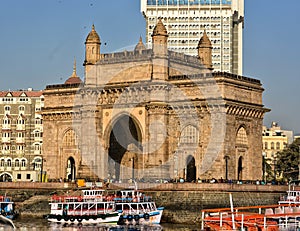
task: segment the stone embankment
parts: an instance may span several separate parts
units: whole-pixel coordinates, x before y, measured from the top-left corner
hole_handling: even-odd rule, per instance
[[[147,194],[151,195],[156,202],[157,206],[161,206],[165,207],[162,219],[162,222],[176,223],[181,224],[196,224],[200,222],[201,214],[201,209],[207,208],[226,207],[230,207],[229,193],[232,194],[234,206],[247,206],[256,205],[277,204],[280,196],[284,196],[289,186],[253,185],[211,184],[200,184],[180,183],[174,184],[168,183],[166,184],[139,184],[139,189],[142,189]],[[42,217],[50,212],[49,203],[52,194],[62,194],[71,193],[71,190],[79,190],[74,184],[56,183],[35,183],[19,185],[12,185],[16,183],[4,183],[0,185],[0,195],[6,194],[12,197],[15,202],[17,209],[21,216]],[[108,188],[112,190],[116,189],[133,187],[129,184],[110,184]]]

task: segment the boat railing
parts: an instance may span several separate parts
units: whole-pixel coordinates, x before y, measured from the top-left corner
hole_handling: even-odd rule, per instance
[[[202,210],[202,228],[203,230],[205,225],[212,227],[219,227],[225,228],[229,230],[233,230],[233,227],[237,228],[251,226],[259,226],[264,228],[273,226],[286,228],[292,226],[299,226],[300,211],[300,207],[295,205],[294,206],[286,205],[271,205],[267,206],[258,206],[238,207],[234,208],[234,212],[232,212],[230,208],[216,209],[208,209]]]
[[[120,203],[125,202],[152,202],[152,198],[149,196],[134,196],[132,197],[115,197],[114,196],[113,201],[118,202],[122,202]]]
[[[12,202],[12,198],[10,197],[4,196],[0,196],[0,202]]]

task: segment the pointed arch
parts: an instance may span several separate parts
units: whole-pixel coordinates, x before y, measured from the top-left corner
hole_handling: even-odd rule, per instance
[[[74,181],[76,178],[76,170],[75,159],[73,157],[69,157],[67,160],[66,173],[66,179],[69,181]]]
[[[248,138],[246,130],[242,125],[238,130],[237,132],[236,139],[236,145],[239,146],[248,146]]]
[[[195,182],[196,180],[196,171],[195,158],[191,155],[189,155],[186,160],[186,181],[189,182]]]
[[[241,155],[238,160],[238,168],[237,170],[238,174],[238,178],[237,176],[238,181],[242,180],[243,178],[243,158]]]
[[[6,172],[4,172],[0,174],[0,182],[12,182],[13,178],[13,177],[10,173]]]
[[[78,145],[78,138],[76,133],[73,129],[70,129],[66,130],[66,131],[63,136],[63,140],[62,145],[64,147],[74,147]]]
[[[186,125],[181,132],[181,135],[180,140],[181,144],[194,144],[198,143],[199,139],[199,132],[196,126],[190,125]]]
[[[143,161],[138,157],[137,153],[142,152],[142,132],[141,127],[137,119],[133,116],[127,113],[119,113],[112,121],[106,132],[108,132],[106,136],[108,140],[108,172],[109,178],[116,180],[132,178],[135,176],[134,169],[138,169]]]

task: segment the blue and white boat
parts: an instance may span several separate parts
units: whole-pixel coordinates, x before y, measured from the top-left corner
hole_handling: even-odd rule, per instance
[[[0,196],[0,215],[2,215],[4,217],[12,220],[16,218],[18,214],[15,210],[15,205],[13,201],[12,202],[12,198],[5,195],[6,196]]]
[[[155,201],[153,201],[151,197],[146,195],[142,191],[137,190],[128,189],[130,190],[124,190],[116,191],[115,195],[113,200],[115,201],[117,210],[122,212],[121,216],[120,216],[118,224],[120,225],[129,224],[160,224],[161,218],[163,213],[164,207],[157,207]]]

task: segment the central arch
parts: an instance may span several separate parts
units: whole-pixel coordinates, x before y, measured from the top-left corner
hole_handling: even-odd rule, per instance
[[[108,177],[111,179],[118,180],[122,179],[135,178],[134,169],[137,169],[139,165],[139,160],[138,155],[142,150],[141,143],[142,140],[141,131],[137,123],[131,116],[127,115],[120,115],[116,120],[109,135],[109,143],[108,156],[109,154],[108,163]]]

